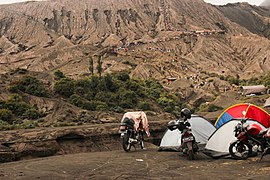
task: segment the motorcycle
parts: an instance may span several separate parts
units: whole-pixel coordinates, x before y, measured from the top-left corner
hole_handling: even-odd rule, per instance
[[[134,123],[135,123],[132,119],[126,118],[121,122],[119,129],[120,136],[121,140],[122,148],[123,146],[124,151],[128,152],[130,151],[132,146],[136,149],[135,145],[140,145],[141,149],[144,149],[144,145],[143,130],[141,130],[135,131],[134,127]]]
[[[256,123],[248,124],[246,124],[246,123],[248,119],[244,118],[242,118],[239,123],[235,126],[234,133],[237,140],[233,141],[230,145],[229,148],[229,152],[232,157],[232,158],[236,159],[241,160],[247,159],[248,157],[253,156],[251,155],[256,152],[253,150],[256,150],[258,154],[259,153],[263,153],[265,148],[267,147],[267,143],[266,138],[263,137],[267,130],[262,130],[262,127]]]
[[[196,141],[191,129],[190,124],[188,121],[184,120],[173,120],[168,123],[168,129],[172,131],[178,129],[181,133],[181,147],[183,154],[187,154],[187,158],[190,160],[194,160],[195,158],[195,153],[197,153],[199,149],[198,147],[198,143]]]

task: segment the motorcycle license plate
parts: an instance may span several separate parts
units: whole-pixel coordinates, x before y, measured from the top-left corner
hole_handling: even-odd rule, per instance
[[[126,130],[126,126],[120,126],[119,130],[121,131],[125,131]]]
[[[184,138],[183,137],[183,142],[189,142],[194,140],[194,137],[192,136]]]

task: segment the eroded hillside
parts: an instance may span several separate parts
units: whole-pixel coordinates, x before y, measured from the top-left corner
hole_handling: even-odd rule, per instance
[[[84,0],[76,2],[69,0],[49,0],[36,2],[34,1],[0,6],[0,74],[8,73],[17,68],[25,69],[36,72],[44,73],[47,78],[57,70],[61,70],[65,75],[76,79],[89,76],[89,58],[93,58],[94,66],[97,66],[98,57],[102,58],[103,74],[119,71],[128,71],[132,77],[138,77],[144,79],[153,77],[162,83],[167,90],[173,93],[179,93],[182,99],[191,104],[211,101],[230,84],[220,78],[229,75],[247,79],[270,71],[269,40],[256,34],[268,37],[268,28],[267,24],[269,14],[265,9],[251,6],[246,4],[240,4],[216,7],[206,3],[202,0],[102,0],[98,1],[90,0]],[[251,23],[245,20],[242,24],[228,15],[235,11],[239,12],[238,20],[249,19],[254,23],[250,28],[245,26]],[[173,82],[167,84],[167,78],[175,78]],[[48,80],[48,84],[53,86],[54,80]]]
[[[264,3],[263,3],[261,7],[254,6],[250,5],[247,3],[242,3],[230,4],[223,6],[218,6],[217,8],[227,17],[232,21],[237,23],[242,26],[246,28],[253,33],[265,37],[269,39],[270,37],[270,28],[269,24],[270,20],[270,12],[268,8],[263,5],[264,4],[268,3],[266,2]]]

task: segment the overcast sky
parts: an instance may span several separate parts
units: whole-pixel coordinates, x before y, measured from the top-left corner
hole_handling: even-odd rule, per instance
[[[248,3],[253,5],[257,5],[257,6],[261,4],[264,0],[203,0],[206,2],[217,5],[223,5],[228,3],[243,2],[248,2]]]
[[[250,4],[255,5],[259,5],[265,0],[203,0],[206,2],[213,4],[219,5],[223,5],[228,3],[243,2],[248,2]],[[0,4],[8,4],[18,2],[28,1],[26,0],[0,0]]]
[[[19,2],[30,1],[28,0],[0,0],[0,4],[7,4]],[[40,0],[35,0],[38,1],[42,1]]]

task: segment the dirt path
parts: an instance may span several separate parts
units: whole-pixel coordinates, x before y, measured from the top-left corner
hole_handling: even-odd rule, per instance
[[[145,150],[138,150],[127,153],[122,150],[114,151],[101,152],[83,153],[57,156],[6,163],[1,164],[0,169],[0,179],[84,179],[166,179],[244,179],[270,179],[270,155],[266,156],[261,162],[257,162],[258,158],[253,158],[243,161],[238,161],[230,159],[212,159],[200,153],[196,156],[197,160],[193,161],[189,161],[183,155],[179,156],[179,152],[158,152],[156,147],[152,147]]]

